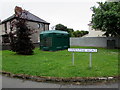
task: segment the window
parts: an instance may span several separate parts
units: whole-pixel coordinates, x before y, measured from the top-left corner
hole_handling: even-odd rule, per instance
[[[5,33],[7,33],[7,23],[3,24],[5,25]]]
[[[38,25],[38,29],[42,27],[41,26],[39,22]]]
[[[45,30],[45,25],[42,23],[38,23],[38,29],[41,28],[44,30]]]

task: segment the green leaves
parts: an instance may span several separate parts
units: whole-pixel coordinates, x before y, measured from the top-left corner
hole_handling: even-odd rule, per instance
[[[57,24],[55,27],[56,31],[57,30],[67,31],[67,27],[61,24]]]
[[[115,37],[116,36],[120,36],[120,2],[109,2],[101,3],[103,2],[98,2],[99,6],[97,7],[93,7],[91,8],[93,12],[92,19],[93,27],[94,29],[98,29],[104,31],[106,31],[104,35],[109,36]]]
[[[81,30],[83,31],[76,30],[78,31],[74,31],[73,34],[75,37],[81,37],[89,33],[88,31],[85,31]]]
[[[68,27],[61,24],[57,24],[55,27],[56,30],[67,31],[69,33],[70,37],[81,37],[89,33],[88,31],[83,31],[85,30],[78,31],[80,30],[75,31],[71,28],[66,28]]]

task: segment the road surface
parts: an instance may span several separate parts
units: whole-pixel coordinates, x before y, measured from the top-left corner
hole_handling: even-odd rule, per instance
[[[65,84],[58,84],[52,83],[38,82],[28,80],[24,80],[20,79],[12,78],[4,76],[2,76],[2,88],[60,88],[58,89],[63,88],[118,88],[118,83],[112,83],[106,84],[92,85],[79,85]]]

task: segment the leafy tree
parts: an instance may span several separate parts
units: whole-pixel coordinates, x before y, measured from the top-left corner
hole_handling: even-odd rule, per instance
[[[74,37],[81,37],[89,33],[88,31],[82,31],[84,30],[80,31],[78,30],[73,32]]]
[[[80,30],[75,31],[71,28],[66,28],[68,27],[61,24],[57,24],[55,27],[56,30],[67,31],[69,33],[70,37],[81,37],[89,33],[88,31],[83,31],[85,30],[79,31]]]
[[[73,33],[75,37],[81,37],[82,35],[81,31],[77,30],[78,31],[74,31]]]
[[[57,24],[55,27],[56,31],[57,30],[67,31],[67,27],[61,24]]]
[[[81,30],[82,36],[83,36],[89,33],[90,32]]]
[[[71,37],[75,36],[73,34],[74,30],[71,28],[67,28],[67,32],[70,34],[70,38]]]
[[[93,28],[96,29],[100,30],[105,31],[104,35],[108,36],[106,37],[110,36],[114,37],[116,36],[120,36],[120,2],[108,2],[102,3],[104,2],[98,2],[99,6],[97,7],[95,7],[95,6],[91,8],[93,12],[92,18],[92,22],[91,23],[93,24]]]
[[[55,27],[56,30],[59,30],[68,32],[70,35],[70,36],[74,36],[73,35],[74,30],[70,28],[67,28],[67,26],[65,26],[62,24],[57,24]]]
[[[89,33],[88,31],[84,31],[85,33],[85,35]]]

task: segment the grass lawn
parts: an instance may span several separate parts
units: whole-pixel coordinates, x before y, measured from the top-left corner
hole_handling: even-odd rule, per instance
[[[88,77],[107,76],[111,76],[118,75],[118,50],[116,49],[110,49],[98,48],[97,47],[98,51],[97,53],[92,53],[92,69],[89,69],[89,53],[80,52],[76,52],[75,55],[75,64],[73,67],[72,62],[72,53],[67,51],[67,50],[53,52],[43,51],[39,50],[39,48],[37,48],[33,51],[35,52],[34,55],[27,55],[29,56],[22,55],[18,55],[13,52],[6,50],[2,51],[2,70],[7,72],[11,72],[15,74],[25,74],[37,76],[43,76],[62,77]],[[92,47],[71,47],[74,48],[94,48]]]

